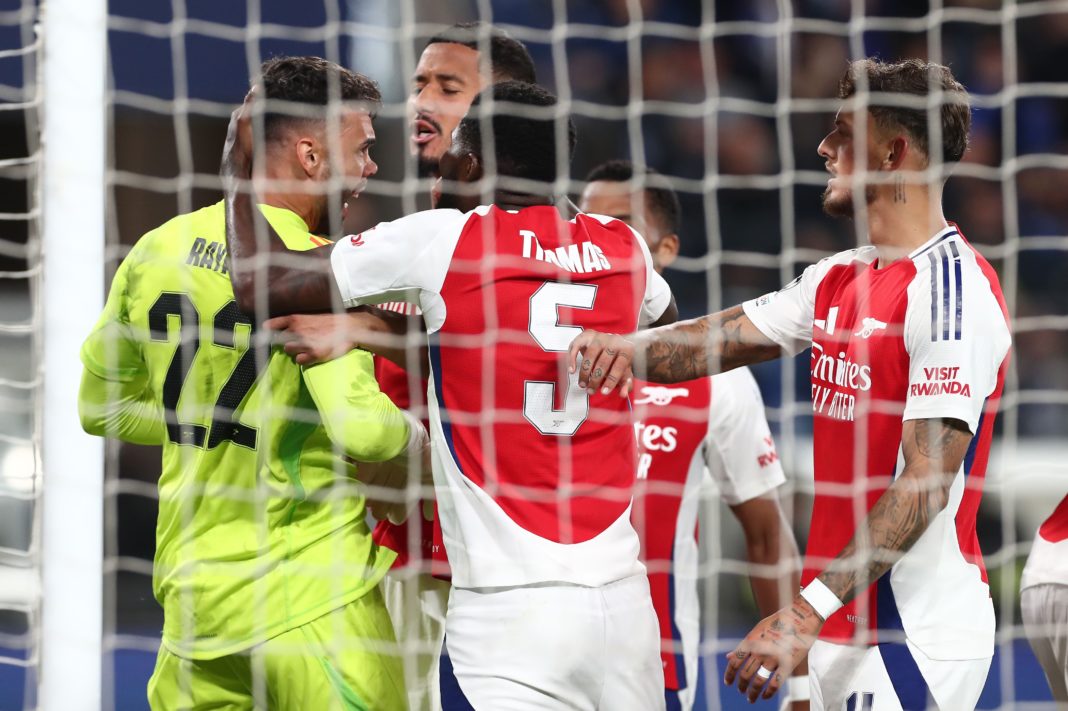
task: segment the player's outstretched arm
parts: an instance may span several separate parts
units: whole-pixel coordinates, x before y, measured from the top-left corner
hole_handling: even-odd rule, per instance
[[[233,112],[223,153],[220,172],[223,181],[227,247],[230,261],[229,273],[238,306],[244,313],[274,316],[300,312],[325,312],[340,303],[330,265],[329,250],[320,249],[299,253],[289,251],[271,226],[255,207],[252,192],[252,166],[253,148],[251,124],[252,103],[256,91],[252,89],[239,109]],[[259,268],[256,254],[263,254],[266,268]]]
[[[933,519],[947,504],[951,484],[962,463],[972,436],[965,423],[954,419],[921,419],[905,421],[901,442],[906,466],[903,471],[879,498],[850,541],[820,575],[796,597],[790,606],[761,621],[729,656],[724,680],[729,686],[737,679],[739,689],[753,702],[759,695],[768,698],[778,690],[785,676],[807,653],[827,618],[882,576],[914,545]]]
[[[409,358],[408,340],[410,316],[374,307],[359,307],[344,314],[299,314],[268,319],[263,326],[277,334],[275,341],[282,344],[284,349],[299,365],[308,366],[337,358],[354,349],[365,350],[385,358],[408,370],[412,364]],[[420,362],[426,362],[426,348],[422,347],[419,357]]]
[[[580,386],[606,394],[619,387],[622,395],[626,395],[634,371],[649,382],[676,383],[779,357],[781,349],[755,326],[739,305],[714,314],[625,336],[583,330],[573,341],[569,350],[571,372],[578,371]]]

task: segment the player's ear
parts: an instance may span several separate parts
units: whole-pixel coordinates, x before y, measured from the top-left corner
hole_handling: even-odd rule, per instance
[[[907,137],[903,135],[896,135],[888,143],[885,150],[883,164],[884,168],[888,170],[897,170],[901,168],[907,156],[911,150],[911,146]]]
[[[472,152],[467,152],[461,159],[461,174],[462,182],[476,182],[482,178],[484,174],[484,167],[480,156]]]
[[[668,267],[675,261],[679,253],[680,244],[678,236],[673,233],[669,233],[662,236],[657,244],[653,254],[654,258],[654,262],[662,268]]]
[[[325,155],[319,142],[312,136],[302,136],[296,140],[294,148],[297,160],[306,176],[314,178],[322,171],[325,161]]]

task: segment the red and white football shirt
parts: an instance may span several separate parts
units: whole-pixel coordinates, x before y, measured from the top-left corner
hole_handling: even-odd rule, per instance
[[[676,690],[686,689],[696,682],[700,635],[699,621],[697,528],[701,486],[710,474],[723,500],[732,506],[771,492],[785,480],[766,418],[759,387],[747,367],[714,376],[667,386],[636,380],[632,398],[639,451],[638,477],[632,519],[641,541],[641,559],[646,563],[654,606],[660,625],[665,688]]]
[[[967,424],[974,437],[951,488],[948,504],[933,520],[915,545],[881,578],[828,620],[820,636],[826,641],[874,644],[884,640],[900,642],[901,633],[933,659],[975,659],[993,654],[994,616],[975,528],[975,520],[1011,341],[1007,312],[996,273],[951,224],[911,254],[879,269],[874,246],[843,252],[813,265],[785,289],[745,303],[745,313],[763,333],[793,355],[811,344],[811,382],[814,413],[814,464],[816,493],[802,585],[811,581],[841,550],[904,464],[900,446],[904,420],[951,417]]]
[[[1068,495],[1066,495],[1051,514],[1039,528],[1022,575],[1021,590],[1036,585],[1047,584],[1068,585]]]
[[[443,537],[455,585],[462,587],[512,586],[551,581],[600,586],[644,571],[638,559],[638,539],[629,519],[637,453],[628,402],[614,394],[587,393],[568,372],[567,347],[583,328],[625,333],[660,317],[671,299],[666,283],[654,272],[645,241],[620,221],[583,215],[565,222],[553,207],[533,207],[515,212],[484,206],[466,214],[453,210],[424,211],[337,242],[331,258],[342,297],[348,306],[403,301],[418,304],[427,327],[432,372],[428,400],[432,426],[434,474]]]

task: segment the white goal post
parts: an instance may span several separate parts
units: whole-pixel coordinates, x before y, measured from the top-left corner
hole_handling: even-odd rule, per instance
[[[80,344],[98,317],[103,305],[106,161],[107,0],[49,0],[43,10],[43,67],[40,75],[44,97],[42,190],[43,266],[40,305],[43,310],[43,365],[44,381],[43,438],[41,671],[39,707],[45,711],[100,708],[102,695],[103,567],[103,440],[83,433],[78,420],[77,396],[81,369],[78,356]]]

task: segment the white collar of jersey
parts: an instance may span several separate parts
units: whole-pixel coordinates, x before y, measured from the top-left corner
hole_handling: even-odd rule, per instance
[[[949,236],[959,234],[958,228],[954,225],[951,225],[939,231],[929,240],[909,254],[909,259],[914,259],[922,254],[931,247]]]

